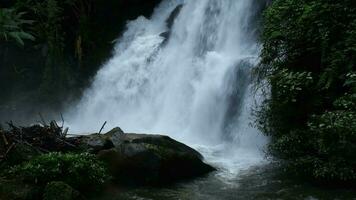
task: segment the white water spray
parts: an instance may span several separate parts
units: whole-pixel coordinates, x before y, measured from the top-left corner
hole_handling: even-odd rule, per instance
[[[108,121],[107,129],[118,125],[126,132],[134,132],[157,133],[165,134],[189,144],[201,151],[209,162],[221,166],[229,173],[236,171],[260,162],[263,157],[259,150],[265,143],[265,138],[255,129],[249,126],[251,108],[255,99],[251,93],[250,73],[252,68],[257,62],[259,51],[259,47],[251,32],[250,19],[253,13],[253,0],[188,0],[184,2],[177,0],[167,0],[162,2],[150,19],[141,17],[134,21],[129,22],[127,30],[117,42],[113,58],[107,62],[97,74],[91,87],[86,92],[84,96],[72,113],[67,113],[70,117],[70,124],[74,132],[81,132],[98,131],[103,121]],[[183,4],[182,9],[177,8],[178,4]],[[171,14],[174,9],[177,16]]]

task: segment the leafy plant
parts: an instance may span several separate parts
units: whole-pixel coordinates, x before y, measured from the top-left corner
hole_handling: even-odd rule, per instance
[[[22,46],[24,46],[24,40],[35,40],[34,36],[28,33],[23,30],[24,26],[27,25],[32,24],[32,22],[34,21],[22,19],[25,13],[23,12],[18,12],[17,13],[15,9],[8,9],[2,8],[4,9],[0,9],[0,39],[8,40],[12,40],[16,41],[16,43]]]
[[[66,153],[68,154],[56,153],[48,153],[40,156],[26,163],[14,167],[8,171],[8,175],[22,178],[26,182],[43,185],[53,181],[62,181],[79,190],[90,188],[90,187],[97,188],[103,185],[109,178],[104,163],[97,160],[95,156],[87,153],[78,154]]]
[[[283,160],[296,172],[318,180],[341,181],[356,181],[356,133],[356,77],[355,73],[356,59],[356,9],[355,0],[274,0],[264,14],[264,26],[262,38],[263,45],[261,66],[257,69],[258,79],[267,82],[271,91],[269,96],[257,112],[257,125],[263,132],[272,137],[269,146],[270,153]]]

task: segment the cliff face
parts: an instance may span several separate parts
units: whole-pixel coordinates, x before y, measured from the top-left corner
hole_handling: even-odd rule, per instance
[[[42,109],[37,106],[27,106],[35,104],[47,107],[55,105],[59,109],[63,101],[73,100],[80,95],[80,91],[88,85],[91,78],[102,64],[110,57],[115,40],[125,28],[126,22],[134,19],[141,15],[149,17],[161,0],[71,0],[67,1],[57,0],[42,0],[38,1],[32,0],[0,0],[0,8],[10,8],[19,13],[24,11],[23,19],[34,21],[29,25],[25,25],[22,29],[36,37],[35,41],[26,40],[25,45],[21,47],[13,41],[0,38],[0,121],[12,119],[12,115],[17,116],[26,109],[25,113],[32,112],[36,113]]]

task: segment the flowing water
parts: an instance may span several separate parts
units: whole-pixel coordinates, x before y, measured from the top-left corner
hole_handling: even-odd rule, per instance
[[[241,193],[242,176],[250,171],[251,167],[262,166],[267,163],[264,158],[263,149],[268,140],[260,132],[251,126],[251,108],[263,99],[259,93],[252,92],[251,71],[258,61],[260,47],[256,40],[256,29],[254,21],[258,11],[256,3],[263,1],[243,0],[164,0],[149,19],[142,17],[128,23],[126,32],[117,41],[113,56],[97,73],[92,84],[76,107],[72,109],[76,113],[66,113],[74,132],[97,132],[104,120],[108,122],[106,129],[119,126],[126,132],[137,132],[166,134],[199,150],[205,157],[206,161],[218,168],[218,172],[182,185],[164,189],[142,189],[126,192],[123,199],[237,199],[249,194],[247,186]],[[267,183],[257,178],[253,179],[256,187]]]
[[[253,1],[249,0],[189,0],[185,1],[173,0],[167,0],[162,2],[150,19],[142,17],[128,23],[127,31],[117,42],[113,58],[107,62],[97,74],[91,87],[75,109],[75,113],[70,121],[74,131],[80,132],[87,131],[97,131],[105,119],[108,123],[107,127],[119,126],[126,132],[138,132],[166,134],[174,138],[187,143],[201,151],[205,155],[208,162],[223,166],[227,173],[234,173],[239,170],[258,163],[264,159],[261,150],[266,140],[258,131],[250,126],[251,118],[250,114],[253,104],[261,98],[251,92],[251,70],[258,62],[259,46],[254,38],[254,30],[251,26],[250,19],[255,15]]]

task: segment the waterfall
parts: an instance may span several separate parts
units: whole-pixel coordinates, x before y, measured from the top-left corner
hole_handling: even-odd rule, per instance
[[[142,17],[128,23],[126,32],[116,42],[113,56],[97,73],[90,88],[86,92],[78,104],[67,113],[72,131],[81,132],[98,131],[104,120],[108,122],[106,129],[119,126],[126,132],[137,132],[166,134],[196,147],[206,154],[208,160],[214,158],[213,154],[220,159],[215,162],[224,162],[230,154],[238,157],[237,161],[231,164],[251,163],[263,159],[260,150],[266,139],[254,128],[248,125],[251,121],[251,107],[261,99],[258,95],[254,95],[251,90],[251,70],[257,63],[260,48],[255,38],[254,28],[250,23],[255,14],[255,2],[250,0],[164,0],[156,10],[150,19]],[[209,150],[216,153],[209,154]]]

